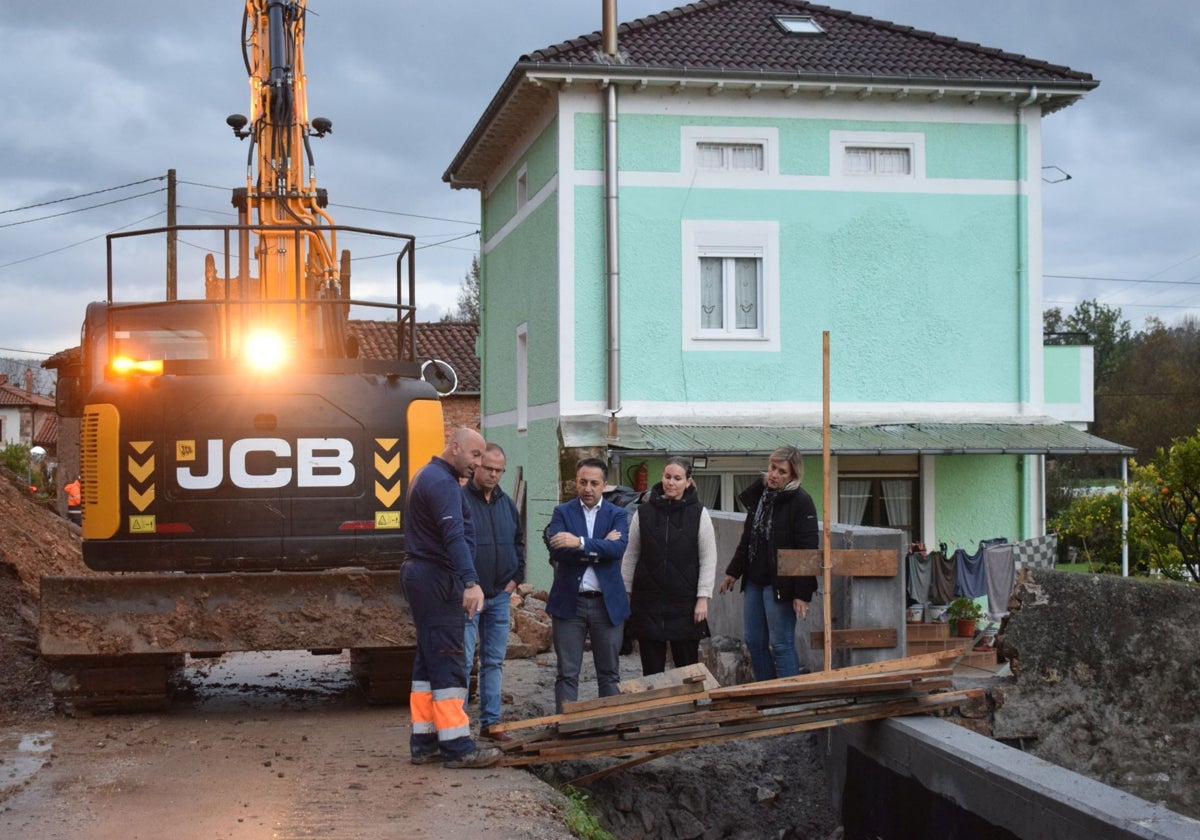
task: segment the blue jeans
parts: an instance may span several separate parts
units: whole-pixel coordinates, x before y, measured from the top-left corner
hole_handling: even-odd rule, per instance
[[[599,697],[619,695],[620,669],[619,653],[623,636],[623,625],[612,625],[603,598],[586,598],[581,596],[576,599],[575,616],[568,619],[552,617],[552,636],[557,662],[557,673],[555,685],[556,713],[562,713],[564,703],[577,700],[579,676],[582,668],[585,641],[590,634]]]
[[[480,725],[484,728],[500,721],[501,709],[501,689],[503,665],[506,655],[510,624],[510,593],[502,590],[494,596],[485,599],[482,612],[466,623],[464,629],[464,648],[466,668],[469,674],[478,641],[480,661],[479,673]]]
[[[795,643],[796,617],[791,601],[776,602],[771,584],[762,586],[746,581],[744,591],[744,640],[749,650],[755,680],[760,681],[797,675],[800,671],[798,654]]]

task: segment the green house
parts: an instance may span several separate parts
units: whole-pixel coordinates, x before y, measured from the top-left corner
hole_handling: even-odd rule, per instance
[[[703,0],[520,56],[442,177],[454,188],[479,190],[482,220],[482,423],[524,474],[529,532],[539,534],[554,505],[569,494],[575,461],[585,453],[609,459],[611,484],[632,484],[644,464],[653,483],[667,454],[692,455],[700,494],[714,510],[738,511],[737,492],[764,468],[767,453],[787,442],[808,451],[805,483],[820,507],[823,496],[824,336],[829,335],[830,497],[834,521],[901,528],[913,542],[972,544],[1001,535],[1015,541],[1044,533],[1044,458],[1057,453],[1122,454],[1131,450],[1085,433],[1091,414],[1091,350],[1086,347],[1042,347],[1041,139],[1044,119],[1084,98],[1098,83],[1085,72],[798,0]]]

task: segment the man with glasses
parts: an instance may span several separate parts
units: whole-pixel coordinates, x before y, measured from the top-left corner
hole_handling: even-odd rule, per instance
[[[469,674],[478,641],[479,657],[480,736],[496,741],[512,740],[504,732],[490,732],[491,726],[500,721],[502,676],[510,625],[510,596],[525,577],[525,554],[523,529],[515,502],[498,486],[506,467],[506,455],[499,445],[489,442],[478,466],[474,468],[471,479],[463,488],[463,495],[470,512],[475,534],[475,569],[485,597],[482,610],[467,620],[464,633],[465,664]]]

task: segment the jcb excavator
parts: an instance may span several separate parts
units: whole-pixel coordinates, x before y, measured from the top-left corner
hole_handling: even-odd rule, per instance
[[[415,350],[414,237],[335,225],[326,211],[327,193],[316,186],[310,140],[330,133],[330,121],[308,116],[304,58],[305,0],[247,0],[243,20],[243,53],[250,84],[250,115],[227,119],[235,136],[249,144],[246,185],[233,190],[236,225],[175,225],[108,236],[107,298],[87,306],[78,364],[59,373],[59,414],[80,418],[83,559],[94,575],[43,579],[39,647],[54,671],[53,690],[62,705],[96,711],[147,710],[165,705],[169,673],[188,656],[214,656],[233,651],[273,650],[350,651],[353,669],[374,702],[406,701],[415,635],[396,571],[404,553],[402,503],[411,475],[443,446],[444,432],[438,389],[424,380]],[[349,251],[337,252],[338,240],[366,244],[369,255],[395,257],[394,302],[352,298]],[[394,327],[394,343],[364,359],[349,317],[352,307]],[[135,301],[117,296],[119,287],[145,288],[147,275],[165,264],[167,278],[161,298]],[[201,270],[177,277],[175,252],[202,242],[209,250]],[[166,261],[147,263],[146,252],[165,245]]]

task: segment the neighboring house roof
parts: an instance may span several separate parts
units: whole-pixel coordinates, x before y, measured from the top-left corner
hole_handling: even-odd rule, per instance
[[[53,413],[45,416],[34,436],[33,444],[55,448],[57,447],[59,428],[59,419],[58,415]]]
[[[615,61],[603,53],[601,33],[596,32],[521,56],[442,178],[456,188],[482,188],[490,174],[553,96],[555,88],[584,77],[637,85],[669,84],[676,88],[754,94],[771,90],[790,96],[805,90],[823,95],[964,96],[971,100],[984,96],[1016,103],[1036,88],[1045,113],[1064,107],[1098,84],[1089,73],[886,21],[797,0],[702,0],[618,26],[618,56]],[[777,14],[810,16],[824,32],[814,35],[787,33],[774,21]]]
[[[53,409],[56,405],[54,400],[35,393],[28,392],[22,387],[6,383],[0,385],[0,406],[7,407],[22,407],[45,408]]]
[[[1128,456],[1136,453],[1134,448],[1107,441],[1048,417],[1039,422],[1011,423],[922,423],[871,425],[833,425],[830,429],[830,452],[841,455],[950,454],[1107,454]],[[618,439],[608,438],[603,420],[563,420],[564,446],[579,447],[605,445],[618,449],[677,454],[727,454],[766,455],[782,444],[794,445],[809,455],[823,452],[822,426],[702,425],[655,423],[621,425]]]
[[[458,376],[457,394],[478,394],[480,390],[480,362],[476,352],[476,345],[479,334],[479,324],[464,322],[432,322],[416,324],[416,353],[419,361],[438,359],[449,363]],[[396,342],[396,321],[349,320],[348,331],[358,340],[360,356],[369,359],[394,358]]]

